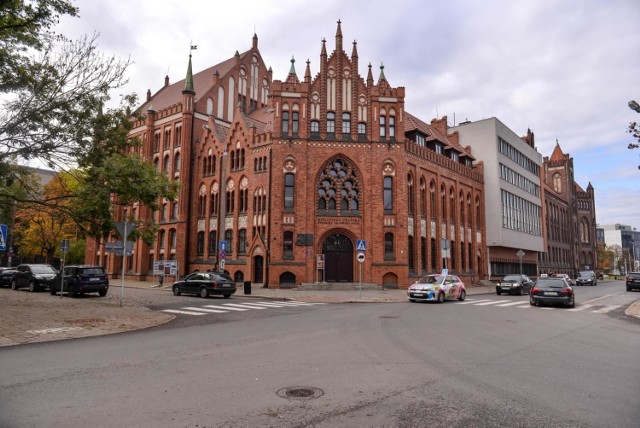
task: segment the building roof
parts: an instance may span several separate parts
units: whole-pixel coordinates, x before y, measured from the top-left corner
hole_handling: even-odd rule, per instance
[[[558,140],[556,140],[556,145],[550,159],[552,161],[560,161],[564,160],[565,156],[565,155],[560,147]]]
[[[449,149],[453,148],[461,154],[467,156],[472,159],[476,159],[471,154],[458,143],[449,138],[437,128],[424,122],[413,115],[405,111],[404,130],[405,133],[410,131],[417,130],[425,134],[425,141],[438,141],[446,145],[445,149]]]

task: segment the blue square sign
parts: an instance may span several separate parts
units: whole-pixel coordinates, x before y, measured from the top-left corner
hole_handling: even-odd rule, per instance
[[[364,240],[357,240],[356,243],[356,251],[359,252],[365,252],[366,250],[366,241]]]
[[[8,230],[7,225],[1,223],[0,228],[0,251],[6,251],[7,235]]]

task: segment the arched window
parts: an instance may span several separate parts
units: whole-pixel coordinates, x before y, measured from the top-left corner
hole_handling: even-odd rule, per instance
[[[430,184],[429,193],[429,210],[431,218],[431,219],[435,219],[436,217],[436,207],[435,186],[435,182],[431,180]]]
[[[208,252],[210,256],[212,256],[216,254],[217,246],[217,232],[214,230],[209,232],[209,239]]]
[[[446,221],[446,195],[445,186],[441,184],[441,202],[440,200],[441,206],[441,221]]]
[[[240,154],[239,159],[240,157],[239,164],[239,168],[244,169],[245,161],[245,150],[244,148],[240,150]]]
[[[170,229],[169,232],[169,244],[171,249],[175,249],[177,244],[177,236],[176,229]]]
[[[181,158],[180,153],[176,153],[174,157],[174,173],[176,173],[180,172],[180,164]]]
[[[178,218],[178,214],[179,206],[178,202],[173,202],[172,207],[172,219],[175,220]]]
[[[314,138],[318,138],[319,136],[319,121],[315,120],[312,120],[310,125],[311,125],[310,131],[311,133],[311,137]]]
[[[360,206],[360,197],[359,184],[360,180],[356,170],[348,161],[340,157],[335,157],[325,163],[324,167],[320,173],[318,178],[317,191],[317,207],[321,215],[333,215],[340,214],[344,215],[357,214]],[[339,210],[335,209],[339,206]]]
[[[284,177],[284,207],[285,211],[292,211],[294,207],[294,190],[295,192],[294,182],[295,176],[291,173],[286,173]]]
[[[408,202],[408,212],[411,217],[415,212],[415,200],[414,195],[413,176],[410,174],[408,174],[407,177]]]
[[[359,124],[358,122],[358,139],[361,140],[366,140],[366,123],[364,123],[360,122]]]
[[[170,173],[170,160],[169,155],[166,155],[164,158],[163,166],[163,170],[168,174]]]
[[[336,133],[335,132],[335,113],[333,112],[328,112],[327,115],[327,133],[332,134]]]
[[[165,235],[166,233],[164,229],[161,229],[158,233],[158,249],[159,251],[163,251],[165,246]]]
[[[380,136],[381,138],[385,138],[386,136],[386,117],[383,115],[381,115],[379,125],[380,123]]]
[[[282,132],[283,136],[284,136],[288,135],[289,125],[289,112],[287,111],[283,111],[282,114]]]
[[[385,213],[391,213],[393,210],[393,178],[389,176],[385,176],[383,182],[383,206]]]
[[[389,137],[392,139],[396,138],[395,137],[395,116],[391,115],[389,117]]]
[[[562,188],[561,175],[558,173],[557,173],[553,175],[553,188],[557,193],[561,193],[562,192]]]
[[[246,239],[246,229],[243,228],[238,231],[238,254],[246,254],[246,248],[247,244]]]
[[[206,204],[206,196],[205,194],[201,194],[199,195],[198,204],[198,214],[201,219],[205,216]]]
[[[298,136],[299,128],[299,112],[293,110],[292,115],[292,134],[293,138]]]
[[[203,255],[204,253],[204,232],[200,231],[202,232],[198,232],[197,237],[197,246],[196,251],[197,255]]]
[[[420,179],[420,213],[422,218],[426,218],[427,214],[426,199],[426,182],[423,176]]]
[[[346,112],[342,114],[342,133],[345,134],[350,134],[351,130],[351,114]]]
[[[230,252],[233,247],[233,230],[231,229],[229,229],[225,231],[225,239],[227,242],[227,247],[229,250]]]

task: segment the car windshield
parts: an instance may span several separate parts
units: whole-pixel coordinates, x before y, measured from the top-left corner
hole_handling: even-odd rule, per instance
[[[579,277],[584,278],[591,278],[594,274],[591,272],[579,272]]]
[[[39,274],[55,274],[56,272],[52,267],[48,266],[35,266],[37,265],[31,266],[32,273]]]
[[[521,279],[521,277],[517,275],[508,275],[503,278],[503,281],[520,281]]]
[[[536,287],[543,288],[547,287],[558,288],[564,288],[566,285],[565,281],[561,279],[556,279],[551,278],[547,279],[539,279],[536,283]]]
[[[443,276],[438,276],[431,275],[421,278],[418,282],[418,283],[425,284],[442,283],[445,277]]]

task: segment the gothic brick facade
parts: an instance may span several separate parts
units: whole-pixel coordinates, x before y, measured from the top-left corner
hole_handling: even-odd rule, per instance
[[[323,39],[318,73],[312,78],[309,60],[302,81],[296,74],[294,59],[285,80],[273,80],[260,55],[256,35],[250,50],[196,74],[191,73],[191,56],[186,79],[170,86],[167,78],[163,88],[140,107],[146,118],[136,122],[130,136],[143,139],[143,155],[182,185],[177,202],[163,201],[161,211],[152,213],[134,205],[127,214],[138,219],[155,219],[161,229],[152,247],[138,241],[124,268],[128,277],[150,278],[154,260],[177,259],[180,275],[196,269],[225,270],[239,282],[247,280],[277,288],[318,281],[373,284],[405,288],[419,275],[447,268],[469,281],[486,274],[483,170],[470,151],[459,144],[457,134],[448,132],[446,117],[426,123],[405,111],[405,88],[391,86],[381,65],[379,79],[375,82],[370,64],[366,78],[360,74],[356,42],[350,56],[344,51],[341,25],[338,21],[334,50],[329,56]],[[120,257],[106,257],[102,245],[92,244],[86,260],[106,265],[112,273],[121,269]],[[365,259],[360,265],[357,244],[366,241]],[[441,248],[442,239],[451,243],[448,258]],[[220,252],[220,241],[225,241],[225,252]]]

